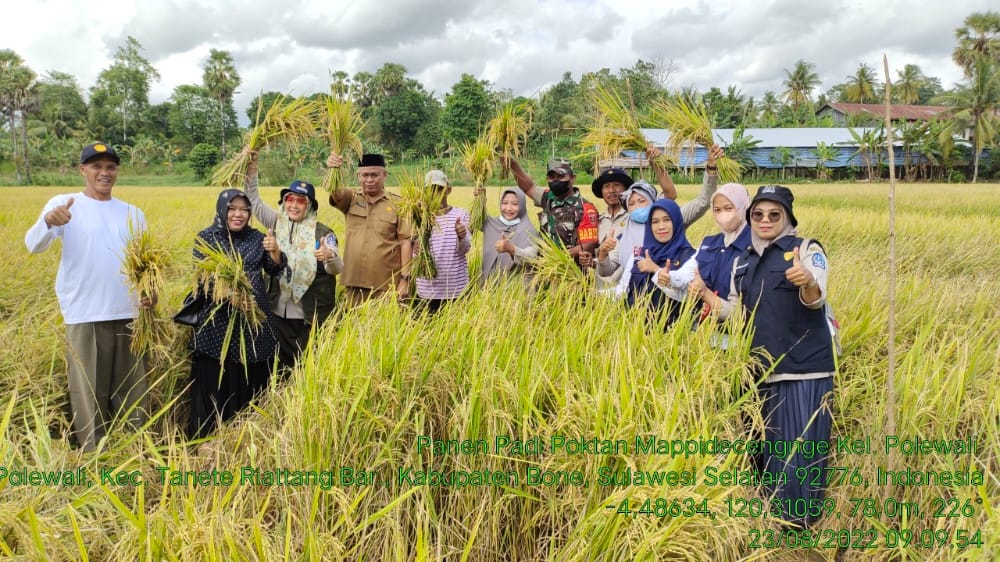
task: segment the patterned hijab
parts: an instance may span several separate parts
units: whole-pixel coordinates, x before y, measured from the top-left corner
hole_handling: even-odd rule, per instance
[[[240,238],[252,229],[250,226],[250,220],[253,216],[248,216],[246,225],[239,231],[230,231],[228,227],[228,208],[234,199],[243,198],[246,207],[251,208],[249,197],[242,190],[232,188],[221,191],[218,196],[216,206],[216,215],[213,220],[212,228],[220,238],[225,239]]]
[[[275,234],[279,247],[286,257],[288,265],[279,273],[279,284],[282,296],[292,298],[297,304],[311,285],[317,273],[317,264],[315,255],[317,212],[310,204],[306,217],[297,223],[289,219],[282,201],[275,228]]]

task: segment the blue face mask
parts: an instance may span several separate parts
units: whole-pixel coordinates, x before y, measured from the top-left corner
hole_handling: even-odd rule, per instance
[[[642,224],[646,223],[650,214],[651,207],[648,206],[636,209],[635,209],[630,212],[630,217],[632,221]]]

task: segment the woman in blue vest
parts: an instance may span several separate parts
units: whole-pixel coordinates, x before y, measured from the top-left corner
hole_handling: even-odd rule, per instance
[[[762,186],[746,211],[751,227],[751,241],[748,251],[734,262],[728,301],[706,296],[723,319],[738,309],[752,319],[753,329],[752,346],[764,380],[758,387],[762,398],[766,441],[784,444],[789,451],[798,438],[816,443],[829,441],[831,426],[830,406],[835,368],[834,347],[825,312],[829,266],[822,246],[814,240],[805,240],[797,236],[792,192],[784,186]],[[826,457],[818,455],[808,458],[801,452],[786,455],[764,454],[759,468],[774,475],[784,473],[788,483],[772,487],[774,506],[779,504],[783,520],[807,526],[816,521],[820,510],[810,509],[823,499],[824,489],[820,483],[825,475]],[[795,471],[805,467],[807,474],[823,475],[816,479],[803,479]]]
[[[689,297],[698,300],[705,300],[707,295],[712,295],[724,300],[728,300],[733,263],[738,255],[746,251],[750,244],[751,236],[750,229],[746,218],[750,200],[745,187],[737,183],[726,183],[711,198],[711,209],[720,233],[704,237],[696,255],[697,269],[695,276],[689,286]],[[726,335],[721,338],[723,348],[726,348]]]

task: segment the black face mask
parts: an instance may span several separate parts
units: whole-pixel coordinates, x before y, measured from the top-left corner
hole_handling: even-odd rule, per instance
[[[570,187],[570,181],[563,180],[561,181],[549,181],[548,186],[552,193],[557,197],[562,197],[569,191]]]

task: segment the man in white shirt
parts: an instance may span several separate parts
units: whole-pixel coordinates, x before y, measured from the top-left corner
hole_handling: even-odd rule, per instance
[[[155,305],[155,295],[138,302],[130,293],[127,279],[121,272],[122,260],[129,235],[129,220],[139,229],[145,229],[144,214],[137,208],[111,196],[118,175],[119,155],[106,143],[94,143],[83,148],[79,169],[86,183],[82,193],[58,195],[49,200],[38,220],[25,234],[25,243],[30,253],[44,252],[56,238],[61,238],[63,246],[56,281],[56,294],[65,323],[68,346],[66,356],[70,403],[72,409],[74,434],[82,449],[93,450],[105,435],[108,425],[118,415],[124,416],[136,428],[146,420],[147,412],[145,367],[141,357],[134,356],[130,349],[131,329],[129,325],[135,318],[137,304],[147,309]]]

